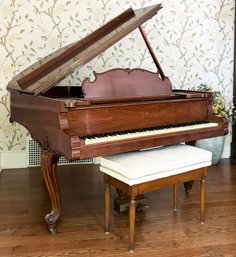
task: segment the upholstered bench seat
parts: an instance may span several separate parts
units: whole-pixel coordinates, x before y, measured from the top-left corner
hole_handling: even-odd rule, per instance
[[[117,179],[129,185],[133,185],[174,175],[188,171],[211,165],[211,152],[195,147],[183,144],[177,144],[179,145],[174,145],[155,148],[149,150],[145,150],[118,154],[107,156],[101,158],[100,170],[105,173],[112,176]]]
[[[212,154],[208,151],[188,145],[182,144],[178,144],[176,145],[166,146],[139,151],[110,155],[101,158],[100,169],[104,174],[104,181],[106,185],[105,190],[105,229],[107,234],[109,232],[110,222],[110,185],[114,186],[121,191],[122,191],[130,197],[129,210],[129,217],[130,223],[129,228],[130,232],[129,241],[129,247],[130,251],[133,251],[134,245],[134,234],[135,220],[136,204],[135,200],[138,195],[165,187],[169,186],[173,186],[173,206],[176,211],[177,184],[192,180],[200,179],[200,219],[202,224],[204,222],[205,200],[206,186],[205,179],[207,175],[207,167],[211,165]]]

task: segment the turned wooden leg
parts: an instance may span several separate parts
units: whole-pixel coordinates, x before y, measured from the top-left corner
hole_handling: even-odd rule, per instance
[[[200,184],[200,220],[201,224],[204,224],[205,218],[205,207],[206,191],[206,181],[205,177],[201,177]]]
[[[135,223],[136,206],[136,204],[135,197],[131,197],[130,199],[129,208],[129,228],[130,232],[129,237],[129,251],[132,252],[134,251],[134,239]]]
[[[109,234],[110,228],[110,187],[109,183],[106,183],[105,188],[105,233],[108,234]]]
[[[173,188],[173,210],[176,211],[177,211],[177,185],[174,185]]]
[[[43,175],[46,185],[51,201],[52,205],[52,209],[50,213],[48,213],[45,217],[45,219],[48,225],[49,229],[52,234],[56,234],[56,225],[58,220],[60,216],[61,210],[60,195],[59,188],[57,182],[57,162],[60,156],[54,152],[50,152],[50,151],[46,150],[42,151],[42,171]]]

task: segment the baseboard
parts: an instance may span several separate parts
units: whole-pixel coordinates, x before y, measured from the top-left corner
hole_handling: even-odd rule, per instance
[[[14,151],[2,151],[0,154],[0,172],[4,169],[24,168],[25,168],[29,167],[28,162],[28,160],[27,151],[18,151],[20,152]],[[93,162],[85,162],[81,161],[74,164],[83,164],[92,163],[97,164],[100,162],[100,158],[93,158]],[[64,165],[66,165],[65,163]],[[63,166],[63,163],[62,164]]]
[[[13,151],[2,151],[0,155],[0,170],[3,169],[21,168],[25,168],[27,167],[26,160],[26,152],[22,151],[17,152]]]

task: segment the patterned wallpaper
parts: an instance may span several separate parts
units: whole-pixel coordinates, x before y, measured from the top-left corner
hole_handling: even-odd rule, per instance
[[[131,6],[135,9],[157,3],[157,0],[128,0],[122,1],[112,0],[0,0],[0,128],[0,151],[14,151],[25,150],[28,133],[24,128],[17,124],[9,124],[9,94],[6,90],[7,82],[18,73],[39,59],[59,48],[83,37]],[[203,83],[208,83],[224,92],[228,96],[232,97],[233,49],[233,34],[234,10],[235,0],[174,0],[162,0],[164,8],[151,20],[146,23],[145,28],[152,45],[165,73],[171,80],[175,88],[190,88]],[[89,76],[94,68],[97,72],[116,67],[140,67],[154,70],[155,68],[138,31],[135,31],[129,35],[74,74],[62,83],[77,86],[85,76]]]

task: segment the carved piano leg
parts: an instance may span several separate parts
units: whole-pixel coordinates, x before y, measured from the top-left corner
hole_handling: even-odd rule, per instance
[[[57,162],[60,156],[57,153],[46,150],[42,150],[42,172],[50,198],[51,198],[52,208],[51,212],[46,215],[45,218],[49,228],[49,231],[53,234],[57,233],[56,232],[56,225],[58,220],[60,216],[61,210],[60,195],[59,188],[57,182]]]

